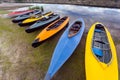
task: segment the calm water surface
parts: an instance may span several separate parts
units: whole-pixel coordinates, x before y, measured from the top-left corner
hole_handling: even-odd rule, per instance
[[[80,17],[82,17],[85,21],[86,27],[86,31],[88,31],[88,30],[93,23],[97,22],[101,22],[106,26],[113,36],[118,37],[116,38],[120,38],[120,35],[116,35],[120,32],[120,9],[103,8],[97,7],[89,7],[85,6],[69,5],[53,4],[35,4],[33,5],[43,6],[45,11],[47,12],[48,11],[52,11],[57,14],[58,14],[62,17],[65,16],[69,16],[70,18],[70,23],[74,20]]]

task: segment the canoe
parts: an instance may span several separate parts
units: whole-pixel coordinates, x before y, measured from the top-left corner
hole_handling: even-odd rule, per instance
[[[85,64],[86,76],[86,80],[118,80],[118,69],[117,58],[115,46],[113,42],[112,38],[109,31],[107,29],[102,23],[96,22],[98,23],[93,24],[90,29],[87,36],[86,46],[85,53]]]
[[[39,46],[42,42],[51,37],[57,33],[61,30],[68,25],[69,21],[69,17],[66,16],[62,18],[55,21],[49,25],[44,29],[43,28],[42,32],[39,33],[38,36],[37,36],[32,44],[33,47],[35,47]]]
[[[14,23],[16,23],[24,20],[31,17],[31,15],[35,15],[43,13],[39,10],[34,10],[33,12],[27,13],[23,15],[18,16],[11,21]]]
[[[39,20],[40,20],[53,14],[53,12],[49,11],[51,12],[48,12],[42,15],[33,16],[17,24],[20,26],[24,26],[32,24]]]
[[[16,17],[20,15],[23,15],[34,11],[32,10],[25,10],[23,11],[17,11],[9,13],[8,16],[10,18]]]
[[[56,14],[55,15],[51,15],[40,20],[35,23],[29,27],[25,29],[27,30],[24,30],[28,33],[33,32],[36,30],[40,29],[38,28],[43,28],[47,26],[51,23],[60,18],[60,16]]]
[[[45,77],[45,80],[51,80],[52,78],[55,74],[62,66],[68,59],[72,54],[78,45],[82,37],[85,27],[85,26],[84,22],[82,18],[78,18],[80,19],[75,20],[65,31],[59,40],[57,45],[54,51],[50,64],[49,68]],[[69,37],[69,32],[71,29],[71,27],[75,28],[76,26],[73,25],[77,25],[75,24],[79,24],[80,28],[77,34],[73,35],[74,36]]]

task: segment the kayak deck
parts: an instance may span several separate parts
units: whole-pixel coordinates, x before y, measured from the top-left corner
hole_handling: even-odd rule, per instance
[[[32,44],[33,48],[34,47],[40,46],[37,44],[41,43],[40,44],[42,43],[47,39],[58,33],[59,31],[66,27],[67,27],[67,26],[69,22],[69,17],[65,16],[67,17],[64,17],[55,21],[49,25],[39,33],[35,40]]]
[[[60,16],[56,14],[52,14],[54,15],[51,15],[40,20],[35,23],[29,27],[25,29],[27,30],[24,30],[28,33],[35,32],[33,31],[40,29],[38,28],[43,28],[47,26],[53,22],[59,19],[60,17]]]
[[[68,17],[64,17],[52,25],[47,28],[46,30],[48,31],[59,27]]]

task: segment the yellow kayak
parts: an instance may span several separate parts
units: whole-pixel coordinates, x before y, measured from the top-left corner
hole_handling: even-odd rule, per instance
[[[22,22],[21,22],[17,25],[22,26],[23,26],[34,23],[35,22],[49,16],[53,14],[53,12],[49,11],[51,12],[48,12],[42,15],[41,14],[39,15],[31,16],[31,17],[27,19]]]
[[[49,25],[43,30],[42,29],[42,33],[41,31],[37,37],[36,37],[34,42],[32,44],[33,47],[35,47],[39,46],[39,44],[50,37],[54,35],[65,27],[66,27],[69,22],[69,17],[65,17],[67,16],[64,17],[59,19],[55,21]]]
[[[93,24],[90,29],[87,36],[86,47],[85,52],[86,50],[85,55],[85,62],[86,76],[86,80],[118,80],[118,69],[117,56],[115,46],[113,42],[112,38],[109,32],[104,25],[98,22],[94,24]]]

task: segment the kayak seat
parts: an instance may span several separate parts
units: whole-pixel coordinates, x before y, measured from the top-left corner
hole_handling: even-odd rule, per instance
[[[63,23],[63,21],[59,21],[55,24],[57,25],[61,25],[59,24]]]
[[[99,43],[104,44],[105,44],[105,42],[95,39],[93,40],[97,42]]]
[[[48,19],[44,17],[45,18],[43,18],[39,21],[46,21]]]
[[[92,48],[93,51],[95,55],[102,57],[103,55],[103,54],[102,50],[94,47],[95,48]]]
[[[57,28],[60,24],[55,24],[53,25],[48,28],[47,29],[48,32],[49,30]]]
[[[65,17],[61,19],[57,22],[52,25],[46,29],[48,31],[52,29],[54,29],[58,27],[65,21],[67,17]]]
[[[55,16],[56,15],[53,15],[51,16],[48,17],[51,18]]]
[[[76,31],[78,31],[80,29],[80,25],[78,24],[74,24],[71,29],[71,30]]]
[[[67,19],[67,16],[66,16],[60,20],[64,20],[63,21]]]
[[[103,31],[99,29],[95,29],[95,32],[100,32],[98,33],[102,32],[103,32]]]

